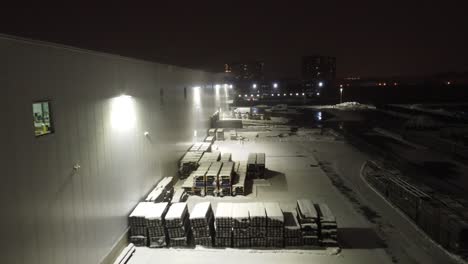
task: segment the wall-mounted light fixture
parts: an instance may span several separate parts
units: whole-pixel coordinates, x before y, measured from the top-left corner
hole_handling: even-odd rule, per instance
[[[114,98],[111,103],[111,125],[113,129],[117,129],[121,131],[126,131],[133,128],[135,126],[136,120],[134,101],[132,97],[128,95],[121,95],[121,96]]]

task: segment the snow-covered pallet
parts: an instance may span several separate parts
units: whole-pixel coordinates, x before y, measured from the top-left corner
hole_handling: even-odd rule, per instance
[[[248,228],[250,225],[249,208],[249,204],[247,203],[235,203],[237,204],[233,204],[232,210],[233,226],[235,228]]]
[[[285,223],[284,230],[284,234],[285,238],[301,238],[302,236],[301,227],[294,213],[295,212],[284,212]]]
[[[216,131],[216,140],[224,140],[224,129],[220,128],[219,127]]]
[[[194,181],[193,177],[190,176],[186,179],[185,179],[181,187],[187,194],[192,195],[193,193],[193,189]]]
[[[284,227],[280,226],[276,226],[272,227],[267,227],[267,229],[266,233],[267,237],[284,237]]]
[[[171,228],[182,227],[185,223],[188,213],[187,205],[184,201],[183,203],[173,203],[170,207],[165,217],[165,221],[166,225],[167,228]]]
[[[214,143],[215,139],[215,137],[213,136],[207,136],[204,140],[204,142]]]
[[[267,218],[264,204],[261,202],[253,202],[247,204],[250,218],[250,226],[261,227],[266,227],[266,220]]]
[[[216,135],[216,129],[214,128],[212,128],[208,130],[208,136],[212,136],[215,137]]]
[[[232,213],[233,208],[233,204],[231,203],[218,203],[215,215],[215,223],[216,227],[224,227],[231,228],[232,226],[232,217],[233,211]]]
[[[204,152],[202,157],[200,158],[199,163],[211,163],[219,161],[220,157],[221,157],[221,153],[219,151],[215,151],[213,152]]]
[[[300,224],[311,223],[317,223],[318,218],[318,214],[316,209],[312,201],[307,199],[300,199],[302,200],[297,200],[297,207],[298,219]]]
[[[188,235],[190,228],[190,224],[188,218],[185,218],[184,223],[183,225],[176,227],[167,228],[168,237],[171,238],[180,238],[185,237]]]
[[[146,225],[146,226],[151,227],[164,227],[164,217],[167,211],[168,207],[168,203],[167,202],[163,202],[161,203],[155,203],[148,205],[147,206],[147,210],[145,215]]]
[[[235,172],[236,178],[235,182],[232,186],[232,195],[245,195],[245,188],[246,174],[246,170],[247,166],[246,162],[237,162]]]
[[[221,156],[221,160],[219,161],[224,162],[228,162],[232,161],[232,154],[230,153],[223,153]]]
[[[185,202],[187,199],[187,195],[184,189],[181,188],[181,189],[176,190],[171,201],[171,203]]]
[[[267,217],[267,227],[283,227],[284,225],[284,216],[282,211],[279,205],[279,203],[275,202],[266,202],[264,204]]]
[[[203,202],[201,203],[197,203],[194,207],[190,215],[189,220],[190,218],[190,223],[193,228],[206,227],[210,225],[213,218],[213,214],[210,202]]]
[[[231,187],[232,185],[232,177],[234,170],[234,162],[223,162],[222,165],[223,163],[220,173],[219,171],[219,176],[218,178],[220,187]]]
[[[319,241],[318,236],[303,236],[303,244],[307,246],[319,246]]]
[[[197,238],[208,237],[212,237],[214,234],[214,228],[211,223],[210,225],[203,227],[191,227],[193,237]]]
[[[137,205],[130,215],[129,218],[129,222],[130,226],[142,226],[146,227],[147,223],[145,217],[147,212],[147,208],[153,204],[155,203],[150,202],[141,202],[137,204]]]

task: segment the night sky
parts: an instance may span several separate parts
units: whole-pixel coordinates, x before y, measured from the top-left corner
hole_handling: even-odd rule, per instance
[[[235,61],[264,60],[268,78],[299,77],[301,56],[318,54],[336,56],[338,76],[379,76],[418,75],[452,71],[468,71],[468,6],[465,1],[438,1],[438,5],[423,1],[339,1],[320,1],[251,1],[184,1],[167,1],[149,6],[137,5],[121,6],[117,4],[105,6],[48,6],[42,1],[39,6],[17,7],[1,7],[0,33],[9,34],[144,59],[176,64],[220,72],[224,63]]]

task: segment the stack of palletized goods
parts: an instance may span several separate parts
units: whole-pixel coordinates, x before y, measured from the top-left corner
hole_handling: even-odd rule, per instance
[[[223,153],[221,156],[221,160],[219,161],[224,162],[228,162],[232,161],[232,154],[230,153]]]
[[[173,177],[164,177],[149,194],[146,198],[145,201],[150,202],[160,202],[165,201],[171,198],[173,189]]]
[[[316,210],[312,201],[306,199],[302,199],[297,201],[297,212],[299,224],[301,225],[302,236],[304,245],[314,246],[318,246],[319,241],[319,237],[318,214]]]
[[[175,191],[171,201],[171,203],[185,202],[187,199],[187,194],[183,188],[182,188]]]
[[[232,185],[232,195],[245,195],[245,185],[247,170],[247,163],[244,161],[240,162],[236,163],[235,175],[236,179],[232,182],[236,182]]]
[[[162,203],[155,203],[148,207],[147,212],[145,217],[147,226],[149,243],[149,247],[163,247],[167,245],[167,237],[165,225],[164,221],[164,217],[167,211],[168,205],[167,201]]]
[[[181,187],[186,193],[190,195],[194,195],[194,189],[193,191],[194,182],[194,178],[191,176],[190,176],[186,179],[185,179]]]
[[[203,154],[203,152],[192,151],[188,151],[181,160],[180,162],[179,169],[179,173],[182,179],[183,178],[188,177],[192,171],[196,170],[198,166],[199,161]]]
[[[233,247],[250,247],[250,225],[249,208],[247,203],[238,203],[233,205],[232,216],[233,222]]]
[[[256,166],[256,177],[259,178],[264,178],[265,176],[265,153],[257,153]]]
[[[213,162],[210,167],[206,174],[206,194],[209,195],[213,195],[213,196],[218,194],[218,176],[220,172],[222,166],[222,162]]]
[[[145,218],[148,210],[154,203],[150,202],[140,202],[135,208],[132,212],[129,217],[130,231],[130,242],[137,246],[147,246],[147,223]]]
[[[215,245],[218,247],[232,247],[232,217],[233,203],[218,203],[216,210],[215,217],[215,234],[216,232],[215,241]]]
[[[195,205],[190,215],[189,220],[190,218],[190,223],[195,245],[199,245],[209,247],[213,246],[214,222],[214,217],[210,202],[203,202]]]
[[[199,149],[198,148],[198,152],[207,152],[211,151],[212,143],[210,142],[202,142],[202,143]]]
[[[213,136],[207,136],[204,141],[205,142],[213,143],[215,141],[215,137]]]
[[[298,247],[303,245],[303,241],[301,227],[298,221],[296,216],[296,212],[284,212],[284,219],[285,223],[284,228],[284,234],[285,246],[288,247]]]
[[[214,128],[212,128],[208,130],[208,136],[212,136],[215,137],[216,135],[216,129]]]
[[[216,131],[216,140],[224,140],[224,129],[220,128],[219,127]]]
[[[171,247],[176,247],[187,246],[189,242],[190,230],[190,226],[189,215],[186,203],[173,203],[170,207],[165,217],[165,222],[169,239],[169,243]]]
[[[247,163],[247,178],[254,178],[256,174],[256,166],[257,154],[255,153],[249,153]]]
[[[318,212],[319,220],[320,236],[320,240],[321,246],[328,247],[333,247],[338,246],[338,237],[337,239],[338,230],[336,218],[331,211],[329,207],[325,204],[315,204],[316,211]]]
[[[209,169],[211,165],[211,163],[201,163],[197,169],[196,171],[192,172],[190,177],[194,178],[193,179],[193,194],[198,195],[204,196],[205,195],[206,177],[207,172]]]
[[[248,203],[249,214],[250,218],[250,225],[249,230],[251,245],[253,247],[266,247],[267,244],[266,240],[267,226],[267,220],[264,203],[259,202],[255,202],[253,203]]]
[[[236,130],[230,130],[230,139],[232,140],[236,140],[237,139],[237,135]]]
[[[211,163],[219,161],[221,156],[221,152],[217,151],[213,151],[215,152],[207,152],[203,153],[203,155],[199,161],[200,164],[205,163]]]
[[[269,202],[264,204],[267,217],[267,226],[266,239],[267,247],[278,247],[276,248],[284,247],[284,216],[282,211],[279,205],[279,203],[275,202]]]
[[[221,196],[229,196],[231,195],[232,183],[232,177],[234,170],[234,162],[224,162],[221,164],[223,164],[218,178],[219,194]]]

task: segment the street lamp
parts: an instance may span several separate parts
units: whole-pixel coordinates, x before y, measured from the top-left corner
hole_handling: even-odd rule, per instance
[[[340,88],[340,105],[342,102],[342,100],[343,88]]]
[[[253,87],[255,90],[257,88],[257,84],[253,84],[252,88]]]

